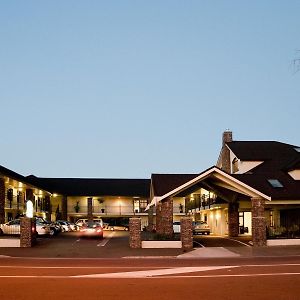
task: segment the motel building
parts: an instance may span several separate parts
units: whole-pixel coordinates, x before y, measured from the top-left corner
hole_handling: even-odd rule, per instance
[[[178,221],[185,216],[189,216],[195,221],[201,220],[207,222],[213,235],[235,237],[239,235],[250,235],[255,246],[265,246],[268,239],[300,237],[300,147],[273,141],[233,141],[231,131],[224,131],[222,139],[222,147],[216,165],[196,174],[152,174],[150,179],[64,178],[43,178],[32,175],[24,176],[0,165],[0,223],[4,223],[24,215],[27,200],[33,201],[35,215],[52,221],[59,220],[68,220],[74,222],[91,214],[95,218],[99,217],[108,222],[128,224],[129,217],[137,217],[141,219],[141,229],[155,230],[159,233],[169,235],[173,233],[173,222]]]

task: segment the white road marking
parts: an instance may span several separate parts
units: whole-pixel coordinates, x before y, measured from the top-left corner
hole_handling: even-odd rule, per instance
[[[132,278],[139,279],[171,279],[194,278],[217,278],[244,277],[252,277],[275,276],[291,276],[295,275],[298,276],[300,275],[299,271],[294,273],[290,272],[288,273],[266,273],[244,274],[235,274],[213,275],[190,275],[182,276],[184,275],[178,276],[165,276],[161,277],[157,276],[133,277],[119,277],[121,279],[127,279],[125,278],[132,279]],[[68,275],[64,276],[58,275],[60,276],[52,275],[45,276],[35,275],[30,275],[26,276],[20,275],[0,275],[0,278],[24,278],[45,279],[49,279],[47,278],[56,279],[81,279],[79,278],[86,279],[96,279],[100,278],[100,277],[74,276],[70,276]],[[101,277],[103,279],[108,278],[113,278],[111,277]]]
[[[234,268],[238,266],[210,266],[208,267],[184,267],[176,268],[164,269],[152,270],[140,271],[128,272],[112,273],[100,274],[78,275],[72,277],[81,278],[144,278],[165,275],[178,274],[187,273],[198,272],[214,270],[223,269]]]
[[[102,247],[106,245],[109,241],[115,234],[115,232],[110,232],[110,233],[101,243],[97,244],[98,248],[100,246]]]

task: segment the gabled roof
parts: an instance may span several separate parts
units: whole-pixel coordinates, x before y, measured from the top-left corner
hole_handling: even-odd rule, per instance
[[[32,182],[39,186],[40,186],[49,190],[53,193],[63,194],[69,196],[128,196],[145,197],[149,197],[150,191],[150,179],[106,179],[74,178],[42,178],[31,175],[26,177]]]
[[[294,180],[287,172],[294,169],[299,169],[300,165],[300,152],[295,150],[300,148],[294,145],[273,141],[235,141],[227,143],[227,145],[238,158],[243,161],[265,161],[245,174],[233,174],[232,176],[253,187],[272,197],[273,200],[279,199],[294,200],[300,200],[300,180]],[[275,179],[279,180],[283,187],[277,188],[272,187],[268,181],[268,179]]]
[[[153,191],[155,196],[161,196],[181,185],[185,183],[198,176],[200,174],[152,174],[151,178],[152,182]]]
[[[265,194],[249,185],[248,185],[227,173],[215,166],[214,166],[196,175],[194,174],[168,174],[165,176],[169,181],[169,187],[174,186],[162,195],[155,194],[149,206],[155,205],[168,197],[172,197],[177,195],[183,191],[200,182],[204,181],[208,178],[216,179],[221,182],[226,186],[235,191],[252,197],[256,196],[261,197],[267,200],[271,200],[270,196]],[[181,184],[175,184],[176,178],[178,181],[182,180]],[[183,180],[189,177],[189,179],[184,182]],[[162,175],[161,178],[164,178]],[[158,177],[155,179],[159,179]]]
[[[226,143],[226,144],[235,155],[239,159],[243,161],[264,161],[266,162],[258,167],[264,169],[273,170],[283,169],[286,165],[291,163],[294,159],[300,158],[300,153],[295,150],[298,146],[288,144],[275,141],[234,141]]]

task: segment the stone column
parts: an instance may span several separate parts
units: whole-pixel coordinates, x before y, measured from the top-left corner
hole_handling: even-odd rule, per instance
[[[35,219],[24,217],[21,218],[20,227],[20,247],[31,247],[35,244],[36,240],[36,228]]]
[[[228,233],[229,237],[237,237],[239,233],[239,203],[237,202],[229,202],[228,205]]]
[[[89,222],[92,222],[93,220],[93,207],[92,203],[93,205],[92,200],[94,198],[90,197],[88,198],[87,199],[87,217]]]
[[[148,210],[148,225],[147,230],[151,232],[152,230],[153,232],[154,226],[154,220],[153,211],[153,207],[150,207]]]
[[[173,200],[170,196],[162,201],[161,202],[161,213],[160,218],[161,216],[159,230],[158,233],[163,235],[167,237],[172,237],[173,233]]]
[[[158,204],[157,202],[156,209],[156,232],[160,234],[161,234],[162,231],[161,226],[161,212],[162,206],[160,201]]]
[[[129,244],[130,248],[141,248],[141,219],[139,218],[130,218],[129,221]]]
[[[251,198],[252,208],[252,236],[253,246],[255,247],[259,247],[266,246],[267,242],[266,241],[266,221],[264,213],[265,209],[265,200],[261,198]]]
[[[62,220],[69,220],[67,219],[68,217],[68,200],[67,196],[64,195],[62,198],[62,203],[61,216]]]
[[[232,132],[230,131],[225,131],[223,134],[222,139],[222,143],[221,158],[222,170],[223,170],[228,173],[231,173],[231,168],[230,155],[230,151],[226,145],[226,143],[231,142],[232,140]]]
[[[5,182],[3,178],[0,178],[0,224],[6,223],[5,222]]]
[[[181,236],[182,248],[184,251],[189,250],[191,250],[193,247],[193,233],[192,222],[192,218],[186,217],[182,217],[180,222],[181,226]]]

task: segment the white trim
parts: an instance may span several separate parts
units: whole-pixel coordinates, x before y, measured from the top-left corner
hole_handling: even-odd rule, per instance
[[[199,181],[204,179],[213,173],[217,173],[217,178],[222,180],[226,182],[231,185],[235,183],[239,185],[244,188],[242,189],[246,194],[244,190],[248,191],[247,195],[251,196],[251,197],[255,196],[259,196],[269,201],[271,201],[271,197],[270,197],[251,187],[237,179],[233,177],[225,172],[214,166],[198,176],[182,185],[167,193],[162,196],[158,197],[154,197],[149,205],[148,204],[149,207],[155,205],[159,202],[168,197],[180,192],[181,191]],[[224,180],[224,178],[226,179],[228,180]]]

